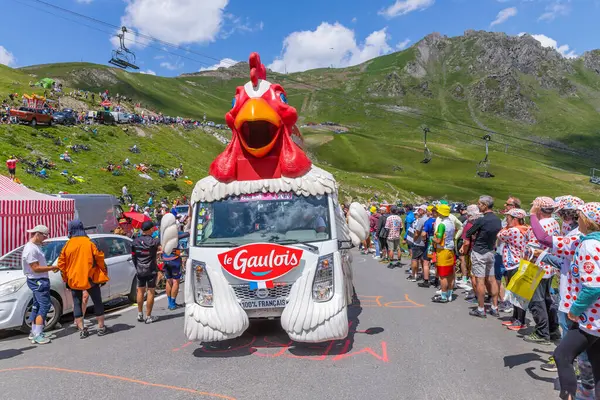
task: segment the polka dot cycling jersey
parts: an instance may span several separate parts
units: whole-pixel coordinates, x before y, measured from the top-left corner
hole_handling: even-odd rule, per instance
[[[578,228],[576,228],[564,236],[552,236],[553,245],[551,251],[552,254],[562,259],[561,272],[559,286],[559,291],[561,299],[564,299],[567,294],[567,288],[569,287],[568,280],[573,280],[570,276],[570,266],[575,254],[575,252],[580,242],[582,235]],[[570,308],[570,302],[561,301],[559,304],[559,311],[568,313]]]
[[[573,230],[572,226],[568,223],[567,222],[563,222],[561,228],[561,233],[560,231],[561,236],[566,236],[572,230]]]
[[[576,250],[570,269],[567,281],[567,291],[565,295],[561,300],[562,304],[565,308],[569,308],[577,298],[581,291],[583,286],[596,288],[600,288],[600,242],[595,240],[587,240],[580,243]],[[579,325],[580,329],[595,336],[600,336],[600,296],[588,308],[585,312],[581,314]]]
[[[560,235],[560,227],[557,221],[553,218],[545,218],[538,221],[548,236],[552,237]],[[535,236],[531,227],[528,231],[526,236],[527,246],[531,246],[543,249],[547,249],[547,247],[541,245]],[[540,262],[539,266],[543,268],[545,272],[543,279],[550,279],[553,275],[552,267],[546,263]]]
[[[503,228],[498,234],[498,240],[505,245],[502,248],[502,257],[504,266],[508,270],[512,270],[518,268],[526,243],[526,227],[521,226],[519,227]]]

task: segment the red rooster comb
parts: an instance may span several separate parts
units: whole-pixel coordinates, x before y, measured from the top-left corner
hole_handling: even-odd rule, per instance
[[[261,63],[259,53],[254,52],[249,55],[250,74],[250,78],[252,82],[253,86],[258,86],[258,79],[266,80],[266,70],[265,66]]]

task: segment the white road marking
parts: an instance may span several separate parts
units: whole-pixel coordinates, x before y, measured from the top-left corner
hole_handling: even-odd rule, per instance
[[[107,315],[120,315],[126,312],[133,310],[137,310],[138,306],[135,304],[125,308],[119,309],[113,312],[109,312],[105,314]],[[155,302],[160,300],[164,298],[166,298],[166,294],[161,294],[163,295],[156,296],[154,300]]]

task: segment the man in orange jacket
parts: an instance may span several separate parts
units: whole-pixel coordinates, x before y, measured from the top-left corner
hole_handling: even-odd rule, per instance
[[[78,220],[69,221],[68,232],[69,239],[63,248],[58,260],[58,269],[62,272],[63,279],[72,292],[74,308],[73,312],[77,326],[80,332],[80,339],[88,338],[89,333],[83,322],[82,301],[83,291],[87,290],[94,303],[94,311],[98,324],[97,335],[102,337],[109,332],[104,324],[104,308],[101,294],[100,285],[108,281],[108,276],[104,258],[104,253],[98,250],[96,246],[86,234],[82,222]]]

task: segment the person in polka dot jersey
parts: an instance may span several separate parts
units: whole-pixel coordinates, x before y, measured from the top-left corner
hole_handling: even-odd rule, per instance
[[[506,210],[506,226],[498,234],[497,238],[499,242],[503,244],[502,249],[502,261],[506,271],[507,282],[508,284],[517,271],[526,243],[526,235],[529,227],[525,225],[525,218],[527,214],[524,210],[516,208]],[[510,320],[502,322],[502,325],[513,331],[517,331],[526,327],[524,324],[525,320],[525,310],[513,305],[513,315]]]
[[[550,293],[551,285],[551,278],[555,275],[552,267],[549,263],[540,262],[539,266],[543,268],[545,273],[532,298],[529,307],[536,325],[534,331],[523,339],[528,342],[549,345],[551,344],[550,340],[557,340],[561,338],[556,309],[552,307],[553,301]],[[557,236],[561,233],[559,223],[551,216],[555,209],[555,203],[553,199],[548,197],[539,197],[534,200],[531,211],[531,215],[537,218],[544,231],[549,236]],[[532,229],[528,230],[526,237],[528,248],[532,248],[546,250],[549,246],[545,246],[538,241]]]
[[[541,244],[550,248],[549,254],[542,260],[549,263],[554,259],[553,263],[560,267],[559,295],[558,308],[558,320],[564,337],[569,327],[570,323],[567,317],[571,304],[566,298],[569,281],[573,279],[570,275],[570,266],[582,236],[578,228],[578,207],[584,205],[584,201],[574,196],[563,196],[558,198],[556,212],[563,222],[561,232],[565,231],[565,225],[572,230],[559,236],[549,236],[541,226],[534,211],[531,216],[531,227],[536,237]],[[592,370],[586,353],[584,352],[578,356],[579,378],[577,399],[594,399],[594,382]],[[549,362],[540,366],[544,371],[557,372],[556,364],[552,356]],[[535,256],[539,256],[542,250],[537,250]]]
[[[600,203],[588,203],[579,207],[578,218],[579,231],[584,235],[576,249],[570,268],[567,291],[564,302],[570,305],[568,317],[572,322],[567,333],[555,351],[554,356],[556,361],[561,389],[560,397],[564,399],[575,399],[577,390],[577,379],[573,366],[573,362],[580,353],[587,352],[592,369],[594,378],[596,394],[600,394]]]

